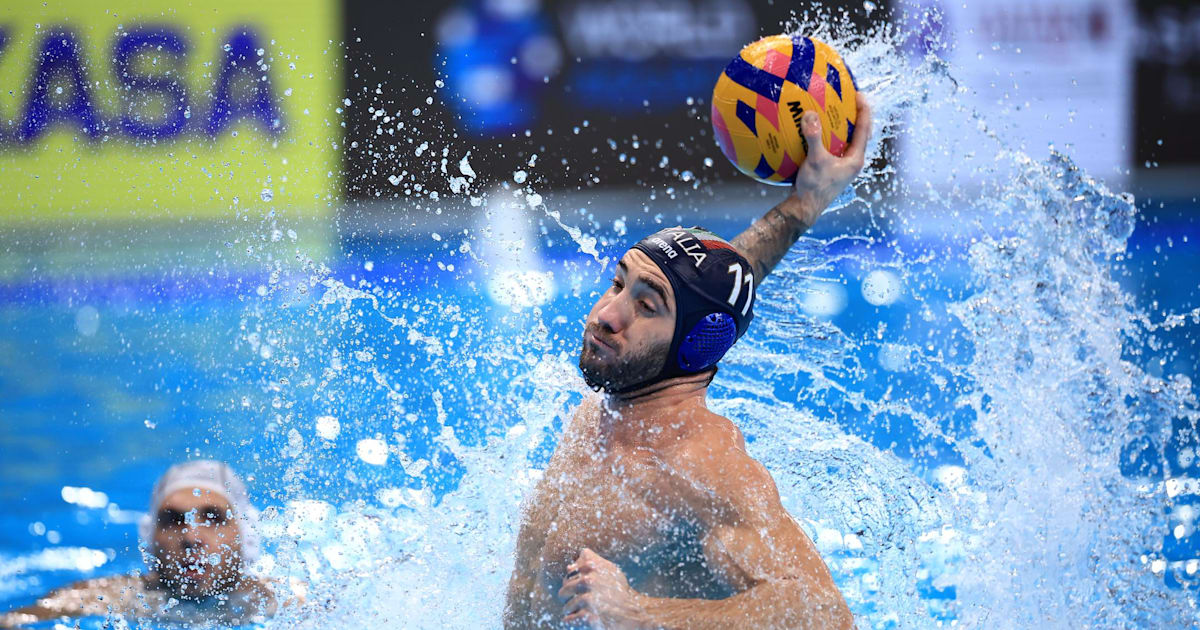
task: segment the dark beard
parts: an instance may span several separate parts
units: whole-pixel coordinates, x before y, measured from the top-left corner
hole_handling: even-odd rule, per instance
[[[605,363],[596,355],[586,337],[586,332],[579,357],[579,367],[587,384],[595,390],[610,393],[620,392],[652,379],[660,373],[670,346],[669,342],[651,346],[639,352],[621,353],[619,349],[616,361]],[[587,327],[603,339],[608,337],[600,333],[595,325]]]
[[[244,565],[240,557],[236,561],[236,568],[222,566],[219,574],[202,588],[200,584],[180,574],[180,568],[201,563],[202,559],[185,556],[181,558],[175,557],[163,560],[156,557],[153,563],[158,575],[159,585],[180,600],[198,602],[207,600],[216,595],[229,592],[236,586],[240,576],[244,570]],[[217,567],[208,566],[207,571],[218,571]]]

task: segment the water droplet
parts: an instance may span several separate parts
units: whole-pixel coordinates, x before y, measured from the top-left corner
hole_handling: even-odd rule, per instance
[[[315,420],[316,430],[319,437],[326,440],[334,440],[340,432],[340,424],[337,418],[330,416],[320,416]]]
[[[76,311],[75,320],[75,326],[78,333],[83,336],[88,337],[94,336],[98,330],[100,321],[100,317],[97,309],[89,305],[85,305]]]
[[[260,193],[260,197],[263,202],[271,202],[273,198],[273,193],[272,189],[268,188],[264,188]]]
[[[861,288],[862,295],[867,302],[876,306],[884,306],[892,304],[899,299],[902,286],[900,278],[894,273],[890,271],[877,269],[870,272],[863,281]]]
[[[474,179],[476,175],[468,160],[470,156],[470,151],[460,160],[459,166],[460,172],[466,177]]]
[[[356,455],[366,463],[378,466],[386,464],[388,457],[387,443],[382,440],[376,439],[361,439],[356,444]]]

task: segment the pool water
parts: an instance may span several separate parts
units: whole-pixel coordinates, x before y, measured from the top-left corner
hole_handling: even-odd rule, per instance
[[[420,276],[378,307],[362,296],[339,305],[319,283],[304,301],[259,294],[271,278],[249,273],[203,288],[208,269],[173,268],[154,275],[105,271],[103,283],[70,276],[12,281],[6,291],[0,396],[5,510],[0,519],[0,607],[23,605],[39,593],[74,580],[141,568],[135,523],[154,478],[177,459],[202,456],[225,459],[247,474],[255,500],[261,507],[320,501],[336,510],[401,510],[405,488],[428,493],[431,502],[460,484],[463,467],[440,433],[449,426],[460,441],[475,444],[519,424],[520,380],[529,367],[520,345],[528,342],[528,326],[544,326],[545,352],[569,364],[577,351],[582,318],[607,279],[593,259],[568,246],[561,232],[543,238],[541,263],[579,288],[560,287],[539,309],[512,310],[481,287],[486,270],[466,256],[453,274],[437,270],[435,241],[342,238],[322,281],[351,288],[356,282]],[[887,246],[853,241],[824,245],[814,241],[798,246],[780,277],[765,284],[754,335],[806,333],[780,352],[819,364],[852,366],[827,377],[856,386],[865,398],[879,400],[887,391],[938,397],[924,409],[938,428],[919,427],[901,410],[866,411],[853,400],[813,388],[814,376],[804,370],[774,376],[757,398],[814,416],[832,436],[840,432],[897,456],[915,478],[931,483],[964,463],[953,442],[970,434],[971,417],[923,371],[907,365],[896,348],[940,338],[962,347],[961,333],[920,315],[969,293],[965,268],[939,268],[941,299],[915,299],[909,289],[877,286],[895,280]],[[1199,252],[1194,237],[1161,255],[1165,240],[1196,231],[1195,225],[1162,209],[1147,218],[1132,237],[1129,258],[1115,265],[1122,282],[1141,303],[1159,299],[1163,311],[1179,311],[1195,303]],[[1194,338],[1177,330],[1157,345],[1129,351],[1164,374],[1194,376]],[[392,455],[383,467],[367,463],[356,452],[361,439],[381,439],[404,453],[408,464]],[[422,365],[430,343],[444,344],[440,356],[459,354],[488,364],[457,377],[458,363]],[[280,372],[334,380],[312,396],[280,384]],[[340,366],[352,375],[339,379],[287,366],[291,356]],[[1200,557],[1193,537],[1168,537],[1172,562]],[[797,513],[828,554],[854,552]],[[737,396],[737,365],[719,377],[713,398]],[[888,343],[847,348],[825,333],[864,340],[886,328]],[[926,579],[918,592],[929,600],[953,599],[955,589]],[[314,435],[315,419],[335,415],[341,431],[330,441]],[[703,223],[723,234],[733,235],[744,220],[715,217]],[[1195,475],[1196,464],[1167,456],[1172,477]],[[786,322],[771,307],[778,300],[798,300],[801,305]],[[1174,428],[1173,454],[1195,447],[1195,438]],[[372,386],[364,363],[386,375],[388,387]],[[549,438],[529,458],[534,467],[547,461]],[[627,225],[630,235],[654,229],[652,218]],[[797,288],[787,270],[807,267],[805,286]],[[623,239],[609,230],[607,256],[618,254]],[[852,583],[871,571],[847,568],[838,579]],[[560,411],[580,400],[579,385],[572,385]],[[828,236],[853,220],[818,230]],[[743,424],[751,444],[762,434]],[[550,435],[560,428],[564,413],[555,416]],[[1148,472],[1130,466],[1130,477]]]
[[[174,461],[199,457],[222,458],[244,473],[263,518],[266,554],[260,570],[310,601],[266,624],[273,627],[498,627],[521,498],[535,482],[573,408],[587,393],[574,368],[584,316],[609,279],[616,256],[641,235],[669,223],[700,223],[729,238],[777,200],[777,191],[702,177],[677,191],[549,194],[518,182],[486,190],[486,212],[448,216],[437,203],[345,211],[329,226],[302,225],[264,209],[261,219],[179,227],[131,225],[100,235],[62,228],[39,232],[8,231],[0,293],[0,498],[0,607],[22,606],[50,587],[140,567],[135,525],[156,476]],[[869,167],[860,199],[844,199],[762,287],[751,332],[727,357],[711,391],[710,405],[744,430],[750,452],[771,470],[786,505],[818,545],[863,627],[1172,626],[1194,620],[1198,548],[1194,378],[1199,277],[1195,200],[1132,202],[1074,169],[1063,155],[1025,157],[977,122],[978,113],[952,116],[965,141],[996,149],[979,186],[946,192]],[[939,92],[947,77],[926,67],[906,84],[893,42],[876,37],[839,43],[855,67],[878,69],[878,77],[863,76],[885,139],[944,113],[916,107],[916,94]],[[928,158],[946,160],[953,147],[935,143]],[[71,242],[54,256],[44,245]]]

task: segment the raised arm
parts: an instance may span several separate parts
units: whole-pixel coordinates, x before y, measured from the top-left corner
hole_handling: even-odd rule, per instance
[[[821,140],[821,125],[818,115],[811,111],[804,114],[801,129],[807,143],[808,155],[798,171],[795,185],[788,197],[769,211],[731,242],[754,267],[754,273],[759,283],[769,275],[789,249],[854,178],[864,165],[866,147],[872,128],[870,108],[863,94],[858,92],[856,102],[857,112],[855,133],[843,157],[835,157],[825,149]]]

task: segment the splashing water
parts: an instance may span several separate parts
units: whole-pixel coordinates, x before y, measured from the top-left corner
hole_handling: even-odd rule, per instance
[[[878,156],[882,139],[922,131],[916,159],[948,159],[967,146],[990,159],[964,162],[963,171],[983,184],[945,188],[911,174],[901,181],[890,167],[868,167],[860,181],[865,197],[844,196],[836,206],[867,208],[871,224],[833,240],[802,239],[761,291],[755,328],[726,358],[709,403],[744,430],[752,453],[773,473],[786,506],[817,543],[860,622],[865,627],[929,627],[952,619],[968,627],[1182,627],[1195,617],[1192,593],[1168,589],[1152,567],[1165,532],[1162,480],[1128,479],[1118,470],[1121,448],[1141,434],[1165,444],[1163,417],[1197,418],[1196,401],[1186,378],[1158,379],[1139,368],[1135,351],[1156,329],[1113,277],[1136,219],[1132,198],[1112,192],[1056,152],[1043,162],[1011,149],[983,115],[958,106],[953,71],[932,55],[914,64],[902,53],[903,36],[886,26],[858,35],[831,19],[801,18],[794,29],[815,34],[844,52],[875,108],[877,134],[869,151]],[[278,442],[289,491],[264,514],[264,534],[274,547],[263,568],[306,597],[307,604],[285,611],[270,627],[352,627],[404,621],[405,627],[499,627],[521,499],[535,483],[566,417],[587,393],[573,364],[590,283],[608,262],[600,247],[628,245],[596,227],[581,226],[537,196],[521,217],[533,231],[539,207],[579,248],[554,274],[567,293],[549,314],[540,307],[517,310],[442,289],[450,285],[487,286],[501,265],[398,267],[387,282],[337,279],[313,264],[295,269],[296,283],[317,296],[271,290],[245,323],[247,345],[271,367],[263,389],[277,418],[267,440]],[[813,314],[810,301],[841,267],[888,271],[914,308],[910,318],[852,330]],[[449,198],[483,181],[464,156]],[[485,227],[462,236],[460,252],[486,252]],[[372,440],[369,458],[354,454],[362,440]],[[539,194],[522,178],[525,200]],[[430,254],[443,264],[453,247]],[[973,238],[969,250],[946,245]],[[523,166],[496,168],[503,178]],[[474,197],[471,205],[504,203]],[[862,361],[877,355],[882,369]]]

